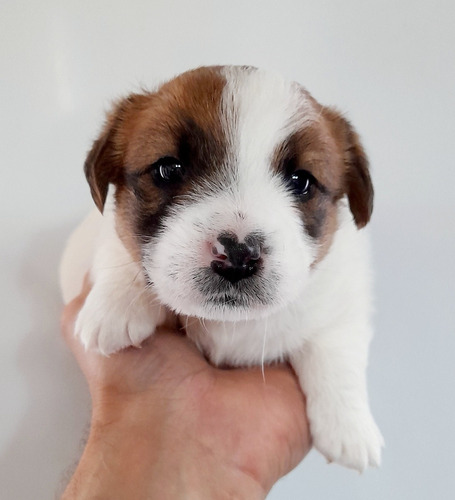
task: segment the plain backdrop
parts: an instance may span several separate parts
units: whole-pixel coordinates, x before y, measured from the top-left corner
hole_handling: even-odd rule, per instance
[[[376,305],[375,336],[370,355],[369,386],[372,409],[387,441],[381,468],[360,474],[326,463],[316,451],[271,490],[270,499],[422,500],[455,498],[455,304],[455,168],[453,151],[455,140],[455,3],[451,0],[332,1],[320,0],[192,1],[2,0],[0,4],[0,218],[1,222],[0,277],[0,496],[1,500],[52,499],[81,451],[81,437],[89,419],[89,401],[84,380],[59,336],[60,299],[57,276],[59,256],[69,232],[93,204],[82,171],[84,157],[103,120],[103,114],[112,99],[145,86],[150,87],[187,69],[208,64],[249,64],[274,70],[303,84],[321,103],[334,104],[347,114],[359,131],[370,158],[376,191],[374,216],[370,229],[374,256]]]

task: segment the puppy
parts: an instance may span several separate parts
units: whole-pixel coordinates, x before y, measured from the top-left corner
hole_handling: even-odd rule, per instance
[[[130,95],[115,106],[87,158],[85,171],[98,212],[91,215],[72,236],[62,263],[62,283],[65,301],[77,294],[85,270],[90,268],[93,287],[76,321],[76,333],[87,349],[96,349],[106,355],[128,346],[137,346],[160,325],[178,320],[188,335],[215,364],[245,366],[290,360],[307,400],[307,411],[315,447],[330,460],[358,470],[379,464],[383,440],[369,410],[365,373],[371,332],[368,251],[364,228],[372,213],[373,192],[366,156],[352,126],[334,110],[321,105],[301,86],[252,67],[205,67],[184,73],[153,92]]]

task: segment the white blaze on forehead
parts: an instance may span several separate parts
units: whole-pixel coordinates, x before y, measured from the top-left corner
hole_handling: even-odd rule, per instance
[[[249,174],[259,174],[258,167],[262,170],[270,165],[270,160],[277,147],[288,137],[317,119],[317,114],[306,91],[295,82],[288,82],[276,74],[253,68],[231,67],[226,67],[222,70],[227,82],[223,92],[221,107],[223,123],[225,128],[228,142],[228,161],[234,161],[241,170]]]

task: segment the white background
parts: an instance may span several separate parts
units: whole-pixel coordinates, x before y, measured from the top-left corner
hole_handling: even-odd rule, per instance
[[[112,99],[144,85],[149,87],[186,69],[207,64],[249,64],[272,69],[304,84],[321,103],[338,105],[359,129],[370,157],[376,191],[376,205],[371,229],[376,279],[376,334],[371,353],[369,384],[372,408],[387,441],[382,468],[359,475],[335,465],[328,466],[316,451],[271,491],[270,499],[321,499],[414,500],[455,498],[455,284],[455,168],[453,151],[455,140],[455,2],[449,1],[400,0],[373,2],[365,0],[149,1],[44,0],[27,2],[2,0],[0,7],[0,168],[1,238],[0,261],[0,496],[1,500],[51,499],[62,481],[63,473],[78,457],[81,436],[88,420],[89,402],[84,381],[59,336],[60,299],[57,282],[57,265],[67,235],[92,204],[82,172],[84,157],[101,124],[103,112]]]

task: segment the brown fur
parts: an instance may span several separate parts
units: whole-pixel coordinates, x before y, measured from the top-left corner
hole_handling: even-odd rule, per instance
[[[187,193],[191,183],[185,183],[176,190],[164,191],[155,186],[145,169],[163,156],[174,156],[185,162],[188,176],[197,182],[212,174],[214,169],[223,163],[225,142],[219,114],[221,97],[225,83],[217,68],[201,68],[184,74],[165,84],[157,92],[130,96],[119,103],[109,117],[100,138],[94,144],[85,164],[85,171],[97,207],[102,211],[109,183],[116,184],[117,220],[117,229],[122,240],[133,255],[138,258],[138,241],[131,235],[151,235],[159,223],[159,217],[169,205]]]
[[[366,156],[357,135],[347,121],[333,109],[324,107],[315,102],[313,102],[319,112],[320,119],[291,137],[275,151],[272,162],[272,169],[282,173],[290,164],[293,170],[304,169],[310,172],[325,188],[325,192],[315,189],[312,199],[299,204],[308,234],[319,241],[318,262],[327,253],[337,226],[337,216],[336,204],[343,195],[347,194],[351,210],[358,228],[363,227],[370,219],[373,200],[373,191]]]
[[[362,146],[358,135],[348,121],[342,117],[342,115],[331,108],[324,107],[322,111],[322,116],[324,116],[337,143],[338,151],[343,161],[344,169],[344,178],[343,191],[347,194],[351,211],[353,214],[355,222],[359,228],[364,227],[369,221],[371,217],[373,208],[374,191],[369,171],[368,159]]]

